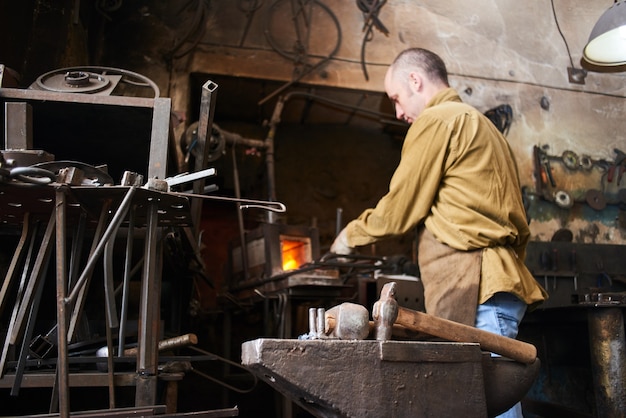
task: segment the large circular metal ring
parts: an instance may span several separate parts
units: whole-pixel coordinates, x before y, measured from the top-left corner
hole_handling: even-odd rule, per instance
[[[116,75],[122,77],[120,82],[140,87],[147,87],[153,90],[154,98],[160,97],[160,90],[156,83],[149,78],[141,74],[127,70],[113,67],[95,66],[84,66],[80,67],[72,67],[57,69],[49,72],[38,77],[35,83],[39,89],[64,93],[96,93],[110,87],[111,81],[110,76]]]
[[[61,93],[95,93],[104,90],[111,84],[109,78],[103,75],[98,74],[86,71],[69,69],[68,71],[61,70],[57,70],[44,74],[37,78],[36,82],[37,86],[43,90]]]

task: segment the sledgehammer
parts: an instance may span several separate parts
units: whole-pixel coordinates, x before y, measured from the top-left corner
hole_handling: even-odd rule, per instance
[[[456,342],[469,342],[478,343],[482,349],[507,357],[522,363],[529,364],[534,363],[537,357],[537,351],[535,345],[482,330],[452,321],[398,306],[395,296],[395,282],[389,282],[384,285],[381,291],[381,298],[375,303],[372,316],[376,325],[376,339],[381,340],[390,339],[393,324],[403,326],[410,330],[421,332],[433,336]]]

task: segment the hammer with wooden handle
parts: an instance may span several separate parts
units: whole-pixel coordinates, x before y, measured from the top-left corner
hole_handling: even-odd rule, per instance
[[[178,348],[197,344],[198,340],[196,334],[190,333],[158,341],[158,351],[161,352],[170,349]],[[123,357],[128,357],[137,356],[138,352],[138,347],[132,347],[124,350],[122,354]],[[108,347],[105,346],[97,350],[96,355],[98,357],[108,357],[109,355]],[[96,366],[98,370],[106,372],[108,368],[107,364],[99,362]]]
[[[445,319],[398,306],[395,300],[395,281],[384,284],[381,294],[381,298],[374,304],[373,317],[376,327],[376,338],[380,340],[390,339],[390,330],[394,324],[403,326],[411,330],[422,332],[429,335],[457,342],[472,342],[480,344],[482,349],[507,357],[522,363],[529,364],[534,363],[537,357],[537,351],[534,345]]]
[[[161,352],[170,349],[178,348],[187,346],[192,345],[196,345],[198,341],[196,334],[190,333],[158,341],[158,351]],[[138,351],[138,347],[131,347],[133,348],[128,348],[123,351],[123,356],[133,356],[137,355]]]

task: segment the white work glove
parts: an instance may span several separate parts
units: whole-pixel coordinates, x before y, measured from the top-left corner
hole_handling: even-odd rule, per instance
[[[330,248],[330,252],[335,254],[346,255],[352,254],[356,251],[354,248],[349,246],[347,238],[347,232],[345,227],[338,235],[335,239],[333,243]]]

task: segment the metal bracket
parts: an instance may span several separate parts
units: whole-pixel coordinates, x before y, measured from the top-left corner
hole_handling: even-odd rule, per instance
[[[585,79],[587,75],[587,71],[586,70],[581,68],[581,69],[570,67],[568,67],[568,79],[570,83],[585,85]]]

